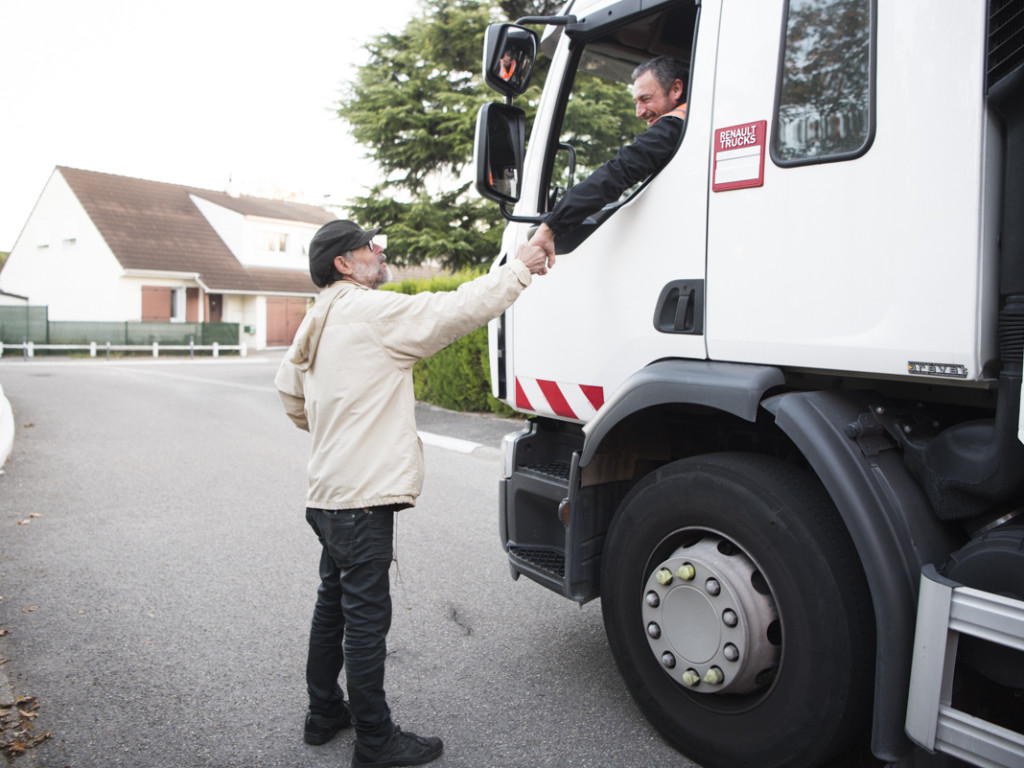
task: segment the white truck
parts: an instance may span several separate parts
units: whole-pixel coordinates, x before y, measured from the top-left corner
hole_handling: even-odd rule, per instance
[[[483,52],[486,81],[507,97],[480,110],[476,140],[477,188],[506,212],[502,259],[527,238],[572,181],[574,158],[588,139],[566,119],[589,77],[629,85],[632,67],[662,53],[689,62],[688,115],[678,148],[667,167],[557,241],[557,264],[490,328],[494,394],[531,418],[527,429],[506,439],[499,530],[513,571],[580,603],[600,597],[608,641],[628,688],[646,717],[673,746],[706,768],[818,767],[867,739],[876,758],[905,766],[1024,766],[1024,423],[1021,413],[1024,330],[1024,0],[577,0],[555,16],[490,27]],[[513,103],[526,89],[539,45],[551,62],[526,147],[526,113]]]

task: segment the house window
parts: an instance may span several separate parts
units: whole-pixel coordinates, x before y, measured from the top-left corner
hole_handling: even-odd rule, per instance
[[[288,237],[286,233],[263,231],[260,234],[260,250],[275,253],[285,253],[287,250],[287,243]]]
[[[141,290],[142,294],[142,309],[141,318],[143,322],[169,322],[174,314],[174,293],[171,288],[143,286]]]
[[[143,322],[185,322],[187,307],[186,288],[180,288],[143,286],[141,290],[142,302],[142,311],[141,318]]]
[[[851,159],[867,152],[873,136],[873,94],[874,54],[873,25],[875,0],[788,0],[785,22],[785,42],[782,52],[771,153],[776,164],[786,166]]]

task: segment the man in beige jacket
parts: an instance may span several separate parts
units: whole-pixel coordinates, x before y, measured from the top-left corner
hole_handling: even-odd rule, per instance
[[[290,419],[312,434],[306,518],[321,542],[320,585],[312,622],[306,671],[310,703],[303,737],[308,744],[324,744],[354,720],[356,735],[353,767],[418,765],[436,759],[443,750],[442,740],[401,731],[392,721],[383,686],[387,633],[392,619],[388,572],[392,559],[393,513],[414,505],[423,483],[422,447],[416,432],[412,370],[415,361],[429,356],[506,310],[530,283],[533,274],[545,274],[547,260],[542,249],[524,244],[505,264],[451,292],[410,295],[375,291],[390,278],[382,249],[371,241],[380,229],[364,230],[352,222],[337,220],[324,225],[311,240],[309,256],[312,281],[323,289],[305,318],[274,379]],[[337,681],[344,663],[349,701]]]

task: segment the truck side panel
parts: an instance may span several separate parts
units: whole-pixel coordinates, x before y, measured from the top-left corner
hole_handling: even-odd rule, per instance
[[[984,79],[985,4],[940,0],[923,13],[915,3],[877,3],[877,75],[872,102],[877,129],[868,150],[857,159],[785,168],[766,160],[762,187],[710,193],[707,334],[710,359],[904,375],[914,363],[925,364],[924,373],[973,380],[981,378],[983,364],[998,355],[992,346],[980,347],[979,338],[994,338],[995,257],[977,258],[984,239],[978,216],[984,168],[984,103],[980,86]],[[783,27],[779,4],[755,1],[728,3],[722,17],[713,128],[773,119],[779,39],[760,30]]]

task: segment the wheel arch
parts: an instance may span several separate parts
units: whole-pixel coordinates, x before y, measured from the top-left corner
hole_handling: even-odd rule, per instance
[[[751,422],[755,422],[761,400],[770,389],[784,385],[783,371],[775,367],[688,360],[663,360],[651,364],[632,375],[603,406],[595,417],[583,429],[585,440],[579,463],[582,468],[589,464],[611,430],[634,414],[659,406],[682,404],[708,407]]]
[[[853,540],[867,578],[876,620],[876,656],[872,738],[872,752],[881,759],[896,761],[910,753],[914,747],[904,733],[917,607],[918,586],[922,565],[943,563],[952,547],[923,490],[911,476],[896,445],[862,445],[847,433],[847,427],[873,408],[869,394],[863,392],[788,392],[768,398],[762,405],[774,416],[777,426],[794,443],[829,494]]]

